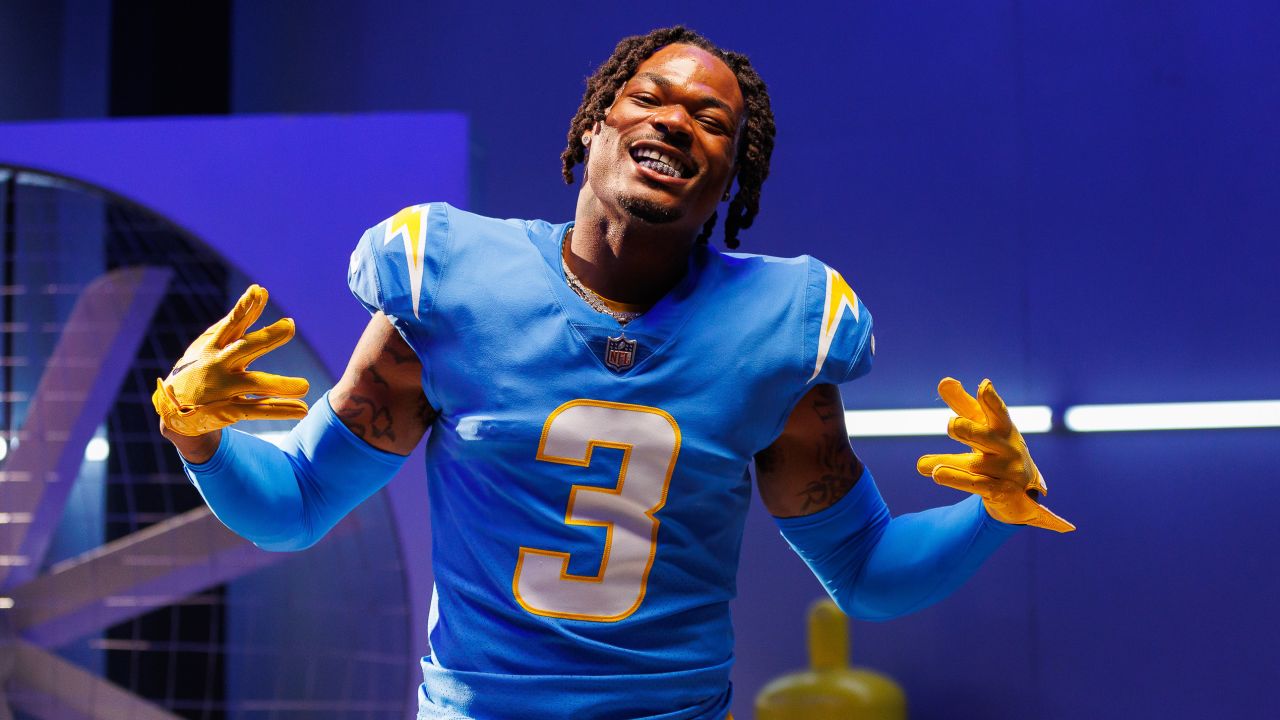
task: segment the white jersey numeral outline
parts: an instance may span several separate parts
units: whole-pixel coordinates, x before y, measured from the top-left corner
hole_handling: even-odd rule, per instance
[[[613,623],[634,614],[644,600],[648,577],[655,558],[659,524],[656,513],[664,506],[682,440],[677,422],[666,412],[653,407],[594,400],[580,399],[566,402],[552,412],[545,422],[536,460],[589,468],[594,447],[608,447],[624,451],[616,487],[575,485],[571,488],[564,521],[566,525],[606,527],[606,537],[598,573],[593,576],[568,573],[570,553],[521,546],[511,586],[517,602],[530,613],[550,617]]]

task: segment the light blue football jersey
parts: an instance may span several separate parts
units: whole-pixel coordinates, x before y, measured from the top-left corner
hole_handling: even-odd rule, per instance
[[[750,494],[749,462],[778,436],[796,401],[816,383],[842,383],[868,372],[872,363],[871,315],[839,274],[814,259],[723,253],[704,245],[694,247],[685,276],[661,301],[625,327],[590,308],[566,283],[559,254],[568,224],[488,219],[435,202],[409,208],[366,231],[351,258],[349,287],[370,312],[383,311],[423,361],[423,388],[438,412],[426,449],[436,586],[430,616],[431,655],[423,659],[422,717],[722,719],[728,710],[733,641],[729,610]]]

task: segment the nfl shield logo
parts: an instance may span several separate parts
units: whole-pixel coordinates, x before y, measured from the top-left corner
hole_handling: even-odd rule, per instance
[[[630,340],[620,335],[616,337],[608,337],[605,352],[605,364],[611,369],[618,372],[622,372],[631,368],[634,363],[637,344],[637,340]]]

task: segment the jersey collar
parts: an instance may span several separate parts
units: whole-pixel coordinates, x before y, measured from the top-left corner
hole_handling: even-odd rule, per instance
[[[538,248],[543,258],[548,286],[566,319],[586,345],[596,344],[583,336],[583,329],[592,328],[617,336],[638,338],[649,346],[632,369],[622,374],[629,374],[647,364],[671,342],[699,303],[705,283],[700,281],[705,273],[713,249],[697,243],[690,253],[685,274],[669,291],[641,316],[622,326],[611,316],[596,311],[570,287],[564,273],[560,254],[565,235],[574,222],[547,226],[546,235],[530,233],[530,239]]]

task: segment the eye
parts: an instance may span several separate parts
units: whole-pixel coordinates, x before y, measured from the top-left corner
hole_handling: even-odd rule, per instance
[[[651,106],[655,106],[659,104],[659,102],[656,97],[651,94],[643,92],[632,94],[633,100],[642,105]]]
[[[701,125],[708,130],[717,134],[726,134],[727,130],[724,124],[718,118],[707,116],[699,116],[698,120]]]

